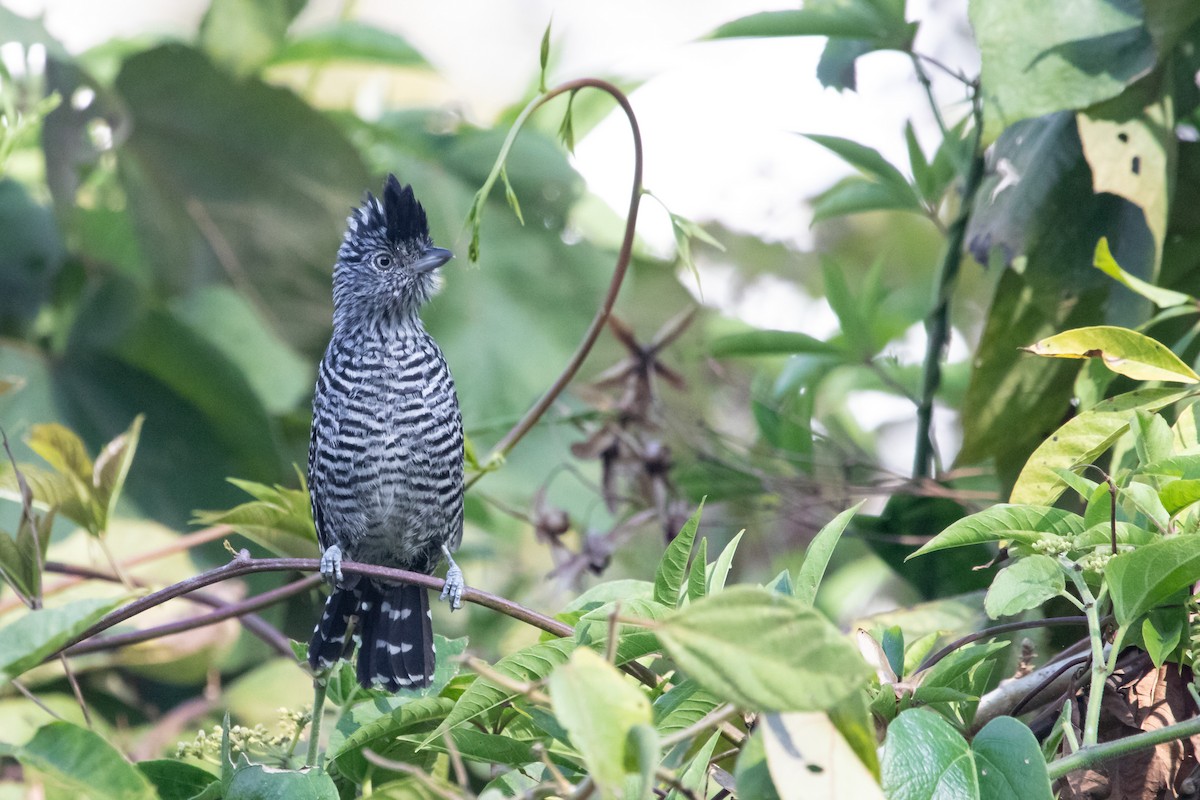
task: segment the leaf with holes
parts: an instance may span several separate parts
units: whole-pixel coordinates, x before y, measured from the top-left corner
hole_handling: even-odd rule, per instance
[[[1066,331],[1041,340],[1023,349],[1037,355],[1059,358],[1098,358],[1111,370],[1136,380],[1151,381],[1167,381],[1192,384],[1200,381],[1200,377],[1172,351],[1157,341],[1130,329],[1111,326],[1093,326]]]

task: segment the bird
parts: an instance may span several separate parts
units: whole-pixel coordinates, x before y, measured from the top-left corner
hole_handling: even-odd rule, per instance
[[[321,552],[320,573],[333,586],[308,648],[308,662],[317,676],[357,650],[356,677],[363,688],[377,687],[389,692],[428,687],[434,677],[435,657],[429,596],[426,588],[342,573],[343,560],[432,574],[444,557],[449,565],[441,597],[453,610],[462,607],[463,574],[451,555],[461,543],[464,516],[463,423],[453,377],[441,349],[422,324],[420,309],[441,288],[440,268],[454,256],[449,250],[432,245],[425,211],[411,187],[388,175],[380,199],[367,192],[361,206],[351,211],[333,270],[333,333],[319,368],[315,390],[307,473],[312,512]]]

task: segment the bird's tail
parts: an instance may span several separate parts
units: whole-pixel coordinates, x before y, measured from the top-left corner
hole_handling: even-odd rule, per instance
[[[376,686],[392,692],[402,689],[424,688],[430,684],[434,673],[435,657],[428,593],[424,587],[411,585],[377,584],[371,581],[362,581],[359,585],[361,596],[358,606],[358,613],[361,623],[361,642],[357,665],[358,682],[365,687]]]
[[[360,603],[360,585],[353,588],[336,588],[327,599],[322,617],[314,630],[308,649],[308,661],[314,672],[330,668],[340,659],[348,656],[355,644],[347,635],[353,618],[357,615]]]

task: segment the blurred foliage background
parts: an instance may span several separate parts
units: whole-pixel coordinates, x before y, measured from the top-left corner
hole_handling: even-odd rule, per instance
[[[1016,350],[1059,328],[1101,323],[1142,325],[1195,361],[1193,320],[1152,315],[1149,303],[1090,268],[1096,240],[1106,234],[1127,271],[1196,294],[1199,250],[1190,176],[1196,167],[1196,13],[1154,11],[1171,3],[1091,3],[1095,63],[1116,65],[1087,81],[1069,59],[1040,62],[1037,81],[999,63],[1014,41],[1053,28],[1031,0],[1010,16],[1001,2],[972,3],[973,21],[984,66],[980,129],[973,116],[974,75],[962,74],[955,103],[931,103],[944,127],[925,150],[911,129],[893,131],[911,159],[889,169],[881,157],[822,141],[859,170],[810,202],[816,223],[806,248],[708,224],[715,247],[679,217],[680,247],[668,255],[641,242],[617,307],[618,335],[605,335],[573,387],[518,449],[470,493],[462,562],[470,584],[550,610],[598,578],[647,577],[668,538],[703,496],[710,498],[703,529],[713,551],[747,528],[735,569],[758,581],[799,563],[810,535],[857,496],[873,499],[839,551],[817,603],[840,622],[897,608],[911,636],[978,625],[987,553],[967,550],[905,566],[912,547],[971,510],[1003,498],[1028,454],[1079,402],[1093,402],[1123,385],[1075,362],[1025,358]],[[414,186],[429,215],[434,241],[459,251],[424,318],[453,366],[470,439],[481,458],[560,371],[593,314],[614,263],[621,219],[589,192],[559,137],[566,101],[541,110],[506,162],[523,225],[497,188],[484,209],[479,265],[467,264],[464,220],[520,106],[481,126],[447,105],[425,107],[389,97],[379,113],[363,113],[331,87],[379,72],[395,85],[428,81],[439,69],[400,35],[345,13],[296,32],[302,0],[214,0],[189,38],[118,38],[83,52],[69,52],[37,22],[0,7],[0,97],[31,124],[6,131],[0,168],[0,422],[20,462],[40,463],[25,440],[37,424],[58,422],[77,432],[93,455],[144,414],[139,444],[107,542],[124,559],[192,530],[196,511],[228,509],[252,498],[227,478],[297,490],[307,445],[314,371],[331,328],[330,272],[347,212],[390,171]],[[154,683],[139,713],[152,718],[203,681],[233,680],[227,703],[246,719],[263,719],[307,690],[308,678],[287,661],[262,662],[264,645],[228,624],[209,636],[122,651],[122,671],[101,673],[92,689],[118,705],[134,680]],[[901,2],[865,2],[874,36],[852,27],[830,38],[818,72],[829,91],[854,91],[854,59],[881,50],[907,65],[915,30]],[[816,309],[838,323],[827,337],[758,329],[703,298],[715,275],[734,288],[798,297],[797,324]],[[925,324],[940,292],[951,291],[949,353],[935,396],[936,468],[910,472],[914,405],[926,393]],[[534,634],[483,613],[438,617],[438,629],[491,656]],[[941,267],[971,168],[987,146],[958,280],[947,282]],[[217,540],[167,565],[130,570],[149,583],[165,583],[228,558]],[[263,613],[293,638],[308,635],[317,593]],[[657,356],[666,370],[598,377],[659,334],[671,341]],[[606,98],[582,94],[572,102],[573,139],[582,143],[611,110]],[[98,560],[95,545],[60,515],[51,556]],[[1098,177],[1118,127],[1137,148],[1138,167]],[[271,536],[232,541],[263,555]],[[74,712],[62,680],[49,701]],[[284,579],[261,575],[246,583],[259,590]],[[18,504],[4,503],[0,525],[17,519]],[[536,86],[537,52],[528,53],[531,94]],[[824,33],[760,28],[753,35]],[[315,554],[311,540],[288,554]],[[716,37],[748,35],[731,25]]]

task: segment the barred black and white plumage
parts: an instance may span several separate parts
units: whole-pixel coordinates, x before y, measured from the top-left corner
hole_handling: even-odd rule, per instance
[[[442,598],[461,606],[462,576],[450,556],[461,540],[463,520],[463,429],[453,378],[440,349],[421,323],[419,309],[438,289],[437,269],[451,257],[451,252],[431,245],[424,211],[409,188],[389,175],[381,201],[368,194],[362,206],[352,212],[334,271],[334,331],[320,369],[314,398],[308,469],[313,514],[322,551],[321,571],[335,585],[309,646],[309,663],[316,671],[327,668],[359,646],[356,677],[363,686],[377,685],[390,691],[428,686],[435,664],[428,596],[424,588],[342,575],[342,559],[431,573],[445,556],[451,564]]]

